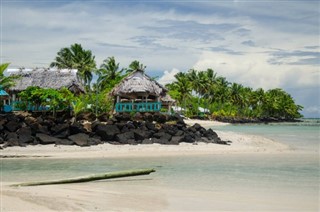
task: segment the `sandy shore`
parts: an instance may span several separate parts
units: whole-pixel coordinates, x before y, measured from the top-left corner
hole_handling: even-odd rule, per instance
[[[186,119],[184,120],[186,124],[190,125],[190,126],[196,123],[197,123],[204,127],[221,126],[229,125],[229,123],[220,122],[218,121],[208,120],[204,120],[190,119]]]
[[[99,145],[86,147],[55,145],[39,145],[23,147],[12,147],[1,150],[2,157],[33,157],[68,158],[83,158],[106,157],[148,157],[186,155],[222,154],[243,153],[256,153],[260,152],[269,153],[275,153],[287,151],[292,151],[289,147],[283,144],[260,136],[239,134],[231,132],[222,132],[216,131],[222,140],[233,141],[228,145],[214,144],[198,142],[197,144],[183,143],[176,145],[145,144],[143,145],[112,145],[107,143]]]

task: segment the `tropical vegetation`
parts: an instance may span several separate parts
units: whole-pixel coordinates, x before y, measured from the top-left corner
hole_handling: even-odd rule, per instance
[[[261,88],[255,90],[238,83],[233,82],[229,82],[223,77],[218,75],[211,69],[201,71],[190,69],[188,72],[175,74],[175,82],[165,85],[169,90],[169,94],[178,101],[178,103],[183,109],[186,116],[199,116],[199,108],[205,108],[203,115],[209,115],[215,118],[227,117],[232,118],[268,118],[283,119],[288,120],[302,117],[299,111],[301,111],[303,107],[299,105],[296,105],[292,97],[286,92],[280,88],[272,89],[266,91]]]
[[[4,73],[5,69],[6,70],[9,65],[9,63],[3,63],[5,64],[0,64],[0,86],[2,89],[6,89],[10,87],[14,86],[15,82],[14,80],[20,77],[16,75],[9,76],[5,76]]]
[[[93,75],[92,74],[96,67],[95,56],[93,56],[91,51],[90,50],[86,50],[82,48],[81,44],[79,44],[75,43],[68,48],[66,47],[61,49],[57,54],[55,61],[50,64],[50,67],[55,67],[61,69],[65,68],[70,69],[77,69],[78,71],[77,73],[79,78],[83,84],[85,87],[86,85],[87,91],[90,87],[90,84],[92,80]]]
[[[217,74],[213,69],[201,70],[190,69],[188,72],[181,72],[175,75],[175,81],[164,86],[168,89],[170,96],[177,100],[177,105],[181,108],[178,112],[190,117],[200,116],[204,117],[221,118],[253,118],[262,119],[267,118],[284,119],[288,120],[302,117],[300,113],[303,107],[296,104],[293,98],[285,91],[279,88],[267,90],[260,88],[254,89],[235,82],[230,82],[224,77]],[[113,110],[114,99],[110,98],[109,92],[126,76],[135,70],[139,69],[144,71],[146,66],[136,60],[132,61],[127,68],[120,68],[120,64],[116,61],[114,57],[109,57],[105,59],[98,69],[96,66],[95,57],[90,50],[84,50],[81,45],[76,43],[68,47],[62,48],[49,66],[59,68],[78,69],[78,77],[86,88],[86,93],[79,96],[75,96],[66,89],[62,89],[59,91],[52,89],[46,89],[35,87],[30,87],[19,94],[25,104],[19,106],[27,108],[30,102],[38,107],[41,106],[49,105],[53,113],[62,108],[73,108],[73,113],[77,115],[82,112],[91,112],[97,115],[109,112]],[[13,85],[16,76],[5,77],[3,73],[9,64],[2,64],[0,67],[0,86],[7,88]],[[93,75],[97,76],[96,82],[92,83]]]

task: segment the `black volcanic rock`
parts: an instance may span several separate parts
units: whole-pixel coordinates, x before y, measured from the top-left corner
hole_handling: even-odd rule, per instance
[[[32,143],[34,139],[32,135],[32,132],[30,127],[24,127],[20,128],[17,132],[17,134],[19,138],[19,143]]]
[[[88,135],[84,133],[78,133],[80,134],[75,134],[68,137],[69,140],[73,141],[76,145],[81,146],[89,146],[88,142],[89,140],[89,135]]]
[[[115,138],[116,141],[122,144],[127,144],[128,142],[128,140],[133,139],[134,139],[134,133],[132,131],[128,131],[128,132],[121,133],[116,135]]]
[[[98,124],[95,129],[96,134],[100,136],[101,138],[101,140],[108,141],[112,141],[114,140],[116,135],[120,133],[120,132],[119,128],[115,125],[110,125]]]
[[[39,140],[40,144],[54,144],[62,142],[60,141],[61,139],[53,137],[54,136],[50,136],[46,134],[41,133],[37,133],[36,136],[37,139]]]
[[[21,126],[21,124],[15,120],[12,120],[8,122],[4,125],[4,128],[11,132],[16,132]]]

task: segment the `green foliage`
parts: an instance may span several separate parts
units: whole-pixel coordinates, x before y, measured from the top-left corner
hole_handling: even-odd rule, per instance
[[[60,89],[62,90],[57,90],[50,88],[41,88],[33,86],[30,86],[25,90],[19,93],[19,96],[23,102],[19,103],[18,107],[23,110],[27,110],[29,105],[30,106],[36,106],[34,107],[38,108],[41,106],[46,107],[44,106],[49,106],[51,111],[52,111],[54,116],[57,110],[68,110],[72,103],[74,99],[74,96],[68,89],[64,88]]]
[[[90,83],[92,79],[92,73],[93,71],[96,67],[95,56],[93,56],[91,51],[90,50],[86,50],[82,48],[81,44],[79,44],[75,43],[68,48],[63,48],[58,52],[54,62],[50,63],[50,67],[64,68],[73,69],[77,69],[78,71],[77,73],[79,78],[87,89],[90,88]]]
[[[19,78],[19,76],[15,75],[10,76],[6,76],[4,75],[4,71],[6,70],[9,65],[9,63],[3,63],[5,64],[0,64],[0,87],[2,87],[2,89],[7,89],[15,85],[15,81],[14,80]]]
[[[119,63],[116,63],[115,58],[113,57],[109,57],[103,61],[103,63],[100,67],[100,69],[96,70],[96,74],[98,75],[97,83],[95,85],[95,90],[102,91],[104,90],[111,91],[113,87],[121,81],[125,75],[122,75],[123,69],[119,70]]]
[[[303,107],[299,105],[296,105],[292,97],[280,88],[265,91],[261,88],[255,90],[237,83],[231,83],[226,80],[226,78],[219,76],[211,69],[207,69],[206,71],[199,71],[192,69],[185,73],[179,73],[175,76],[176,81],[165,86],[169,89],[169,93],[173,98],[178,100],[178,104],[186,109],[185,115],[189,116],[199,115],[198,107],[208,108],[214,117],[234,117],[255,118],[272,117],[280,119],[293,119],[302,117],[299,111],[301,111]],[[189,107],[186,107],[186,100],[188,103]]]
[[[128,69],[126,69],[126,73],[130,73],[137,70],[142,70],[143,72],[146,68],[146,66],[139,62],[140,61],[135,60],[130,63],[132,64],[130,64]]]
[[[113,105],[113,99],[109,94],[107,90],[97,93],[92,92],[84,95],[80,96],[78,100],[83,102],[83,105],[79,103],[79,110],[80,108],[82,109],[78,112],[89,112],[94,113],[97,115],[98,115],[112,111]]]

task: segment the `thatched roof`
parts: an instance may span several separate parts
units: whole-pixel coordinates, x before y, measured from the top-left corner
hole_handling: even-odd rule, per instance
[[[77,70],[73,69],[34,69],[21,69],[23,70],[15,69],[10,69],[6,72],[10,75],[20,75],[20,78],[15,80],[17,84],[9,89],[12,91],[21,91],[25,89],[30,86],[38,86],[42,88],[47,88],[60,89],[64,87],[75,93],[84,92],[84,89],[77,77]]]
[[[166,93],[165,95],[161,97],[161,101],[164,102],[176,102],[176,100],[172,98],[169,94]]]
[[[164,95],[167,90],[161,85],[159,83],[152,79],[142,71],[140,70],[136,70],[122,80],[110,93],[114,96],[131,96],[137,94],[141,95],[148,94],[146,95],[160,96]]]

